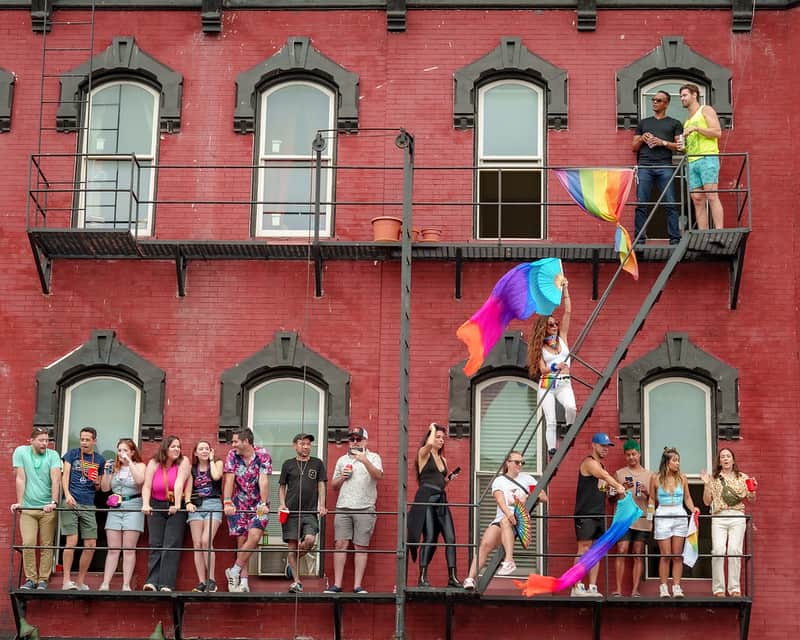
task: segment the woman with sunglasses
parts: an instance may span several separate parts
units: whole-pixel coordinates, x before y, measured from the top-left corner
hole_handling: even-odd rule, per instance
[[[428,577],[428,567],[437,547],[437,540],[441,534],[446,546],[445,551],[448,568],[448,587],[462,587],[461,583],[456,576],[456,555],[454,526],[445,491],[446,485],[459,473],[460,467],[449,473],[444,455],[445,427],[432,422],[422,441],[416,457],[416,465],[419,487],[408,515],[408,532],[409,550],[412,560],[416,560],[417,544],[421,536],[423,545],[420,551],[420,569],[418,587],[431,587]]]
[[[567,341],[571,315],[571,301],[568,289],[568,283],[565,279],[562,284],[564,313],[561,322],[552,316],[535,316],[528,347],[528,366],[531,377],[539,381],[538,400],[545,417],[547,449],[550,456],[555,454],[557,445],[555,400],[561,404],[565,412],[566,424],[571,426],[576,416],[576,403],[570,380],[570,354]]]
[[[504,462],[500,475],[496,477],[491,486],[492,495],[497,504],[497,511],[494,519],[484,533],[481,540],[477,556],[473,558],[468,577],[464,581],[463,585],[465,590],[474,590],[479,570],[484,566],[490,553],[501,544],[504,548],[505,558],[497,571],[497,575],[509,575],[517,569],[513,557],[517,521],[514,510],[515,500],[525,502],[537,483],[534,477],[522,471],[524,461],[520,452],[511,451]],[[543,490],[538,497],[540,501],[547,502],[547,496]]]

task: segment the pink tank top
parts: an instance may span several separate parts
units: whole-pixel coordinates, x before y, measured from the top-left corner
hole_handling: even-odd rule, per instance
[[[151,495],[154,500],[167,501],[167,488],[164,487],[164,474],[163,467],[158,464],[153,478]],[[168,489],[173,492],[178,473],[178,464],[173,464],[167,472]]]

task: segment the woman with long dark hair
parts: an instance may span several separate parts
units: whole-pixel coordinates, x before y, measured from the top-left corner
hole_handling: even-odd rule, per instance
[[[718,451],[713,477],[706,472],[700,474],[704,484],[703,501],[711,507],[712,563],[712,592],[715,597],[724,597],[726,590],[724,563],[726,553],[728,557],[728,595],[735,597],[741,596],[740,576],[741,570],[741,557],[746,528],[745,509],[745,500],[755,500],[755,492],[748,489],[748,476],[739,470],[733,451],[728,448],[723,448]]]
[[[568,283],[565,279],[562,284],[564,313],[561,322],[552,316],[535,315],[528,346],[528,366],[530,377],[539,381],[538,400],[545,417],[546,429],[545,434],[549,456],[555,455],[557,443],[555,400],[563,406],[567,425],[572,425],[576,416],[576,403],[570,380],[570,353],[568,343],[568,337],[571,315],[571,301],[568,289]]]
[[[671,564],[673,581],[672,598],[683,598],[684,594],[680,585],[683,569],[683,550],[688,531],[688,520],[684,505],[693,513],[699,512],[690,495],[687,476],[680,471],[680,455],[676,448],[664,448],[658,472],[652,476],[650,486],[650,496],[648,502],[648,513],[657,501],[653,532],[661,555],[659,563],[659,594],[661,598],[669,598],[668,578]]]
[[[408,517],[409,543],[418,543],[421,535],[423,545],[419,553],[420,572],[418,585],[422,587],[431,587],[428,577],[428,567],[436,549],[436,542],[441,534],[446,546],[445,552],[448,568],[448,587],[462,587],[456,575],[456,559],[455,534],[452,517],[447,501],[445,487],[458,473],[448,473],[447,463],[444,455],[445,428],[432,422],[428,431],[421,443],[416,456],[416,468],[419,487]],[[412,559],[416,560],[417,549],[416,544],[412,544],[409,548]]]
[[[182,506],[183,490],[190,472],[190,462],[181,452],[181,441],[175,436],[164,437],[157,453],[147,464],[142,492],[143,505],[142,510],[148,517],[149,545],[150,547],[147,579],[143,589],[147,591],[174,591],[180,557],[180,548],[183,540],[187,515]]]

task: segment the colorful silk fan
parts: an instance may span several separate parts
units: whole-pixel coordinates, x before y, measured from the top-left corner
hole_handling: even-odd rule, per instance
[[[513,510],[516,521],[516,534],[523,548],[527,549],[533,537],[531,516],[526,507],[525,502],[520,500],[516,495],[514,499]]]
[[[581,209],[596,218],[616,224],[615,241],[615,250],[619,255],[624,270],[630,273],[634,278],[638,280],[638,265],[628,232],[620,223],[622,212],[633,182],[633,169],[563,169],[554,171],[557,177],[568,193]]]
[[[514,580],[514,584],[522,590],[523,595],[530,597],[541,594],[554,593],[570,587],[582,579],[594,565],[598,563],[627,531],[636,519],[642,517],[642,512],[629,492],[617,504],[616,510],[611,525],[599,539],[579,558],[577,562],[558,578],[530,573],[526,581]]]
[[[699,556],[698,539],[698,516],[695,512],[690,518],[688,532],[683,551],[683,563],[693,568]]]
[[[561,284],[563,277],[561,262],[558,258],[547,258],[535,262],[518,265],[506,273],[496,284],[486,302],[470,319],[460,326],[456,333],[457,337],[467,345],[469,357],[463,372],[471,376],[479,369],[488,353],[501,336],[509,323],[514,319],[525,320],[535,312],[548,316],[561,303]]]

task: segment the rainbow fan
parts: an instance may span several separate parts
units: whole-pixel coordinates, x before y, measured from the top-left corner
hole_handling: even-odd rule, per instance
[[[533,538],[532,522],[530,514],[527,509],[524,502],[515,496],[513,506],[513,510],[516,521],[516,534],[523,548],[527,549]]]

